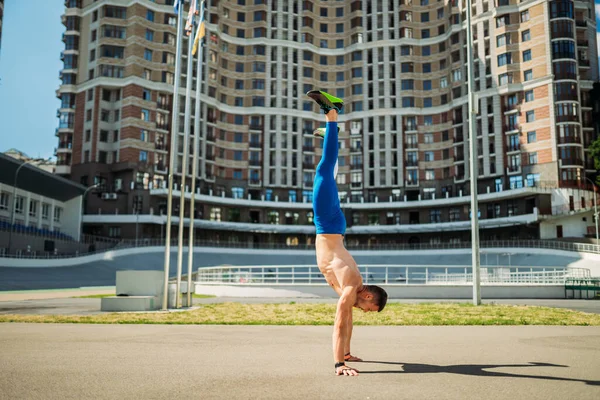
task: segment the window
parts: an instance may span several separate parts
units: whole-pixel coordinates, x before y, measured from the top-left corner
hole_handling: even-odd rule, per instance
[[[521,22],[524,22],[529,21],[530,17],[529,10],[525,10],[520,13],[520,18]]]
[[[435,174],[434,170],[426,170],[425,173],[425,179],[428,180],[435,180]]]
[[[429,46],[423,46],[422,49],[422,56],[430,56],[431,54],[431,47]]]
[[[530,131],[528,132],[527,133],[527,143],[533,143],[537,141],[536,135],[536,131]]]
[[[530,102],[534,100],[534,94],[533,90],[529,90],[525,92],[525,100],[526,102]]]
[[[434,152],[432,151],[426,151],[424,154],[425,161],[434,161]]]
[[[209,215],[210,221],[215,221],[220,222],[221,220],[221,208],[219,207],[212,207],[210,211],[210,217]]]
[[[526,122],[534,122],[535,120],[535,111],[533,110],[531,110],[526,112]]]
[[[148,61],[152,61],[152,57],[153,53],[152,50],[148,49],[145,49],[144,55],[144,59]]]
[[[154,22],[155,18],[155,14],[154,11],[150,10],[147,10],[146,19],[149,21]]]
[[[513,63],[512,62],[512,60],[511,53],[506,53],[502,54],[499,54],[497,58],[499,67],[502,66]]]
[[[233,175],[233,179],[239,179],[237,180],[243,179],[242,176],[242,171],[240,170],[234,170]]]
[[[244,196],[244,189],[241,187],[232,187],[231,189],[232,193],[232,197],[235,199],[242,199]]]
[[[141,112],[141,119],[144,121],[150,121],[150,111],[146,109],[142,109]]]
[[[530,40],[531,38],[530,30],[526,30],[521,33],[522,41],[523,42],[525,42]]]
[[[154,31],[147,29],[146,32],[145,36],[146,40],[152,42],[154,39]]]
[[[9,198],[7,193],[0,193],[0,210],[8,210],[9,204]]]
[[[424,63],[422,67],[423,73],[430,73],[431,71],[431,63]]]
[[[109,237],[112,237],[117,238],[121,236],[121,227],[109,227]]]
[[[143,128],[140,132],[140,140],[144,142],[146,142],[148,139],[148,131],[144,129]]]
[[[526,50],[524,51],[523,52],[523,62],[531,61],[532,57],[531,54],[531,50]]]
[[[431,210],[430,211],[430,222],[433,223],[441,223],[441,211],[439,210],[433,209]]]
[[[531,152],[533,153],[529,153],[529,165],[532,165],[537,164],[537,152]]]
[[[60,222],[62,213],[62,208],[59,207],[55,207],[54,210],[54,222]]]
[[[50,208],[50,204],[44,203],[42,203],[42,219],[47,220],[49,219],[49,217],[50,211],[49,213]]]
[[[147,162],[148,160],[148,155],[147,151],[140,151],[139,156],[139,161],[142,162]]]
[[[99,137],[100,142],[104,142],[104,143],[108,142],[108,131],[104,130],[101,130],[100,133],[100,139]]]
[[[444,77],[440,78],[440,88],[446,88],[448,85],[447,77]]]
[[[526,70],[528,71],[524,71],[524,81],[529,81],[533,79],[533,74],[532,70]]]
[[[511,43],[510,39],[511,37],[509,33],[504,33],[506,34],[498,35],[497,38],[497,47],[501,47]]]
[[[424,80],[423,83],[423,90],[428,91],[432,89],[432,85],[431,80]]]
[[[510,73],[505,73],[500,75],[499,76],[499,85],[504,85],[512,83],[512,74]]]
[[[429,14],[428,12],[425,12],[421,13],[421,22],[429,22]]]
[[[515,189],[522,188],[523,186],[523,181],[522,176],[517,175],[515,176],[511,176],[509,180],[510,188],[511,189]],[[509,215],[513,215],[510,213],[509,211]],[[509,210],[510,208],[510,203],[509,205]]]

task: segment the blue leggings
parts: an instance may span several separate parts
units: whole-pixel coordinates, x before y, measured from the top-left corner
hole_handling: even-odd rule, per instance
[[[337,122],[327,122],[323,148],[322,158],[317,167],[314,181],[313,196],[314,221],[317,234],[344,234],[346,227],[346,221],[340,206],[336,181],[334,177],[334,168],[338,158],[338,133]]]

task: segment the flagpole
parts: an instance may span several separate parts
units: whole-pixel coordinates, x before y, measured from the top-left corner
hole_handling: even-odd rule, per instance
[[[165,246],[164,269],[164,280],[163,295],[162,310],[167,310],[168,306],[168,288],[170,261],[171,229],[172,211],[173,175],[174,165],[176,153],[177,136],[178,128],[178,120],[179,98],[178,94],[180,82],[180,70],[181,48],[182,41],[181,32],[181,17],[183,12],[183,8],[180,4],[177,10],[177,37],[174,80],[173,101],[172,115],[171,134],[170,157],[168,180],[167,217]]]
[[[466,31],[467,37],[468,78],[468,129],[470,141],[470,173],[471,209],[471,230],[472,252],[473,299],[473,305],[481,305],[480,270],[479,237],[479,214],[477,186],[478,176],[478,170],[477,133],[475,128],[477,113],[477,105],[475,101],[473,89],[474,81],[474,66],[473,43],[471,19],[472,9],[471,0],[466,0],[467,27]]]
[[[194,229],[194,220],[196,180],[197,175],[198,163],[200,121],[201,115],[200,98],[202,82],[202,75],[203,49],[200,42],[199,45],[196,69],[196,87],[195,110],[194,133],[194,146],[191,189],[190,212],[189,238],[188,245],[188,249],[187,300],[187,305],[191,306],[192,295],[191,291],[193,267]],[[201,25],[204,21],[204,1],[202,1],[200,11],[200,17],[198,23],[196,36],[200,34]]]
[[[181,308],[181,302],[180,293],[182,269],[183,257],[183,245],[185,197],[185,193],[188,155],[189,139],[191,124],[190,116],[191,106],[191,90],[193,74],[192,70],[193,68],[192,46],[194,41],[191,34],[188,40],[188,51],[187,55],[188,59],[186,73],[187,73],[186,86],[186,98],[184,120],[184,133],[183,154],[181,178],[180,197],[179,229],[178,236],[177,278],[176,285],[176,308]]]

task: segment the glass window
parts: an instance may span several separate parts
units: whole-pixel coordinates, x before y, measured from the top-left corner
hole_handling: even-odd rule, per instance
[[[524,51],[523,52],[523,62],[531,61],[532,57],[531,52],[531,50],[526,50]]]
[[[524,79],[525,81],[529,81],[533,79],[533,74],[532,70],[528,70],[524,72]]]
[[[536,135],[536,131],[531,131],[527,132],[527,142],[529,143],[533,143],[537,141]]]
[[[530,30],[526,30],[521,33],[522,38],[522,42],[525,42],[531,40],[531,37]]]
[[[529,90],[525,92],[525,100],[526,102],[530,102],[534,100],[534,94],[533,90]]]

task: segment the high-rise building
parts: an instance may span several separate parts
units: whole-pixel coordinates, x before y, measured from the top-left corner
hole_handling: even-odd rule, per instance
[[[339,1],[207,0],[207,36],[204,57],[198,188],[198,239],[303,244],[312,241],[312,182],[321,151],[321,140],[312,136],[313,129],[324,124],[324,118],[304,93],[316,87],[346,100],[341,117],[338,187],[348,225],[348,241],[353,244],[392,242],[426,243],[469,241],[470,206],[467,96],[466,9],[462,1],[407,0]],[[545,1],[492,0],[472,2],[475,67],[474,88],[477,92],[478,188],[480,199],[481,239],[558,237],[584,234],[594,220],[556,222],[563,212],[586,212],[594,201],[585,177],[594,170],[586,149],[594,139],[590,91],[598,76],[594,1],[563,0]],[[57,172],[85,184],[101,183],[99,195],[89,197],[85,231],[101,235],[131,236],[140,225],[143,237],[162,237],[166,207],[166,180],[169,161],[176,36],[176,20],[171,1],[66,0],[61,97]],[[175,196],[180,197],[183,151],[184,101],[180,101]],[[184,56],[181,85],[186,83],[186,60]]]

